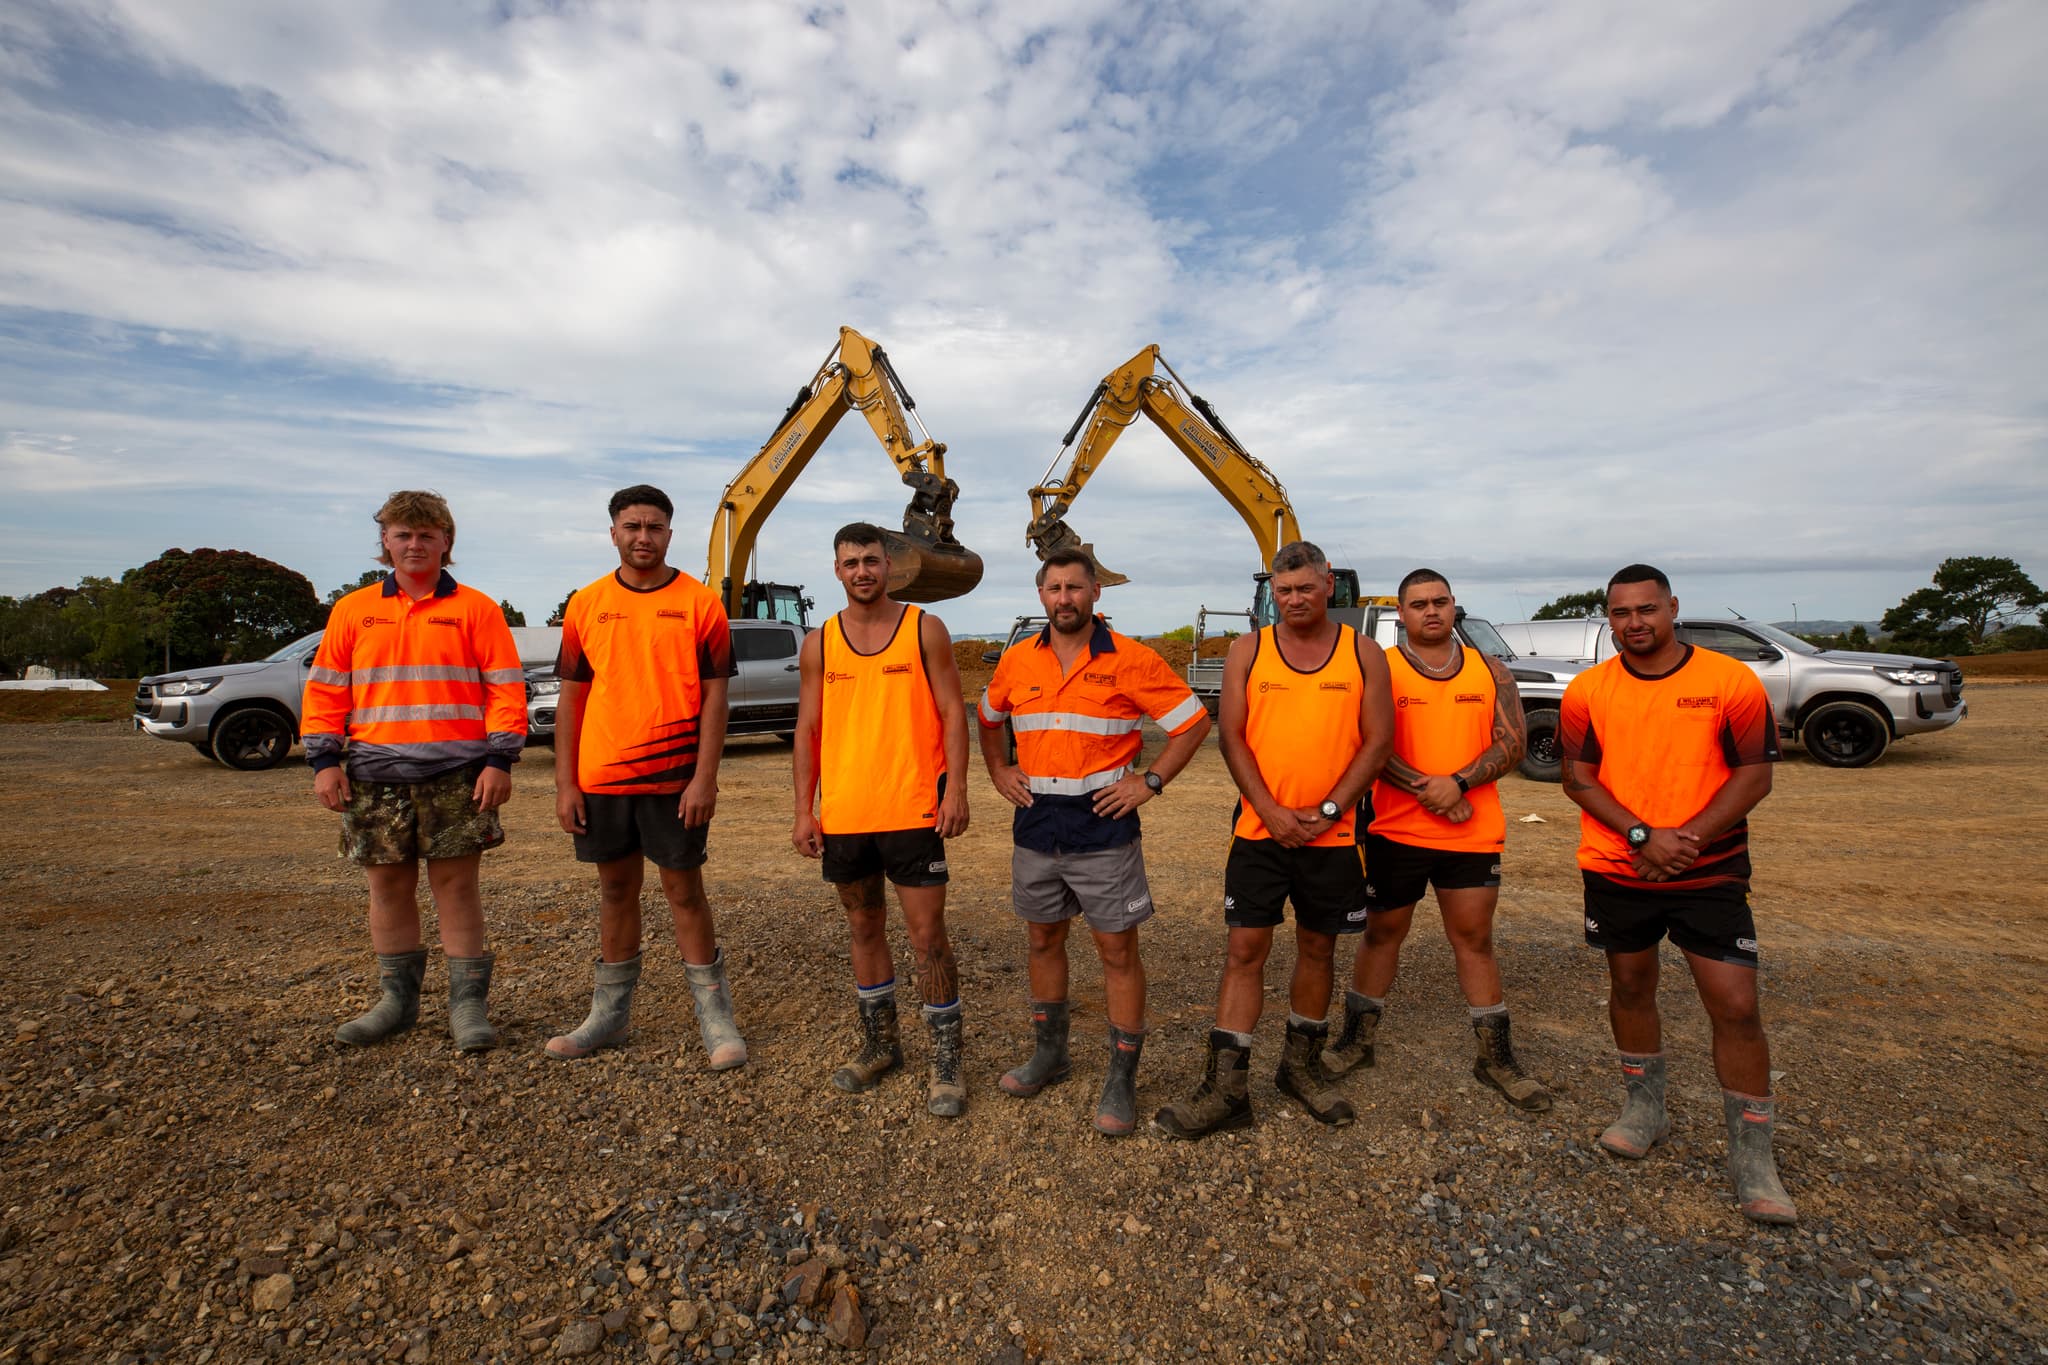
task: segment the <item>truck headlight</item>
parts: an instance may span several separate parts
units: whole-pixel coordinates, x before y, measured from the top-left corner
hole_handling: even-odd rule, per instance
[[[1895,683],[1906,685],[1931,685],[1940,682],[1942,675],[1939,671],[1923,668],[1901,667],[1896,668],[1880,667],[1875,670],[1882,676]]]
[[[220,677],[204,678],[178,679],[156,685],[157,695],[164,697],[174,697],[195,696],[210,691],[222,681]]]
[[[558,678],[537,679],[529,683],[530,695],[535,697],[544,696],[550,696],[559,694],[561,684]]]

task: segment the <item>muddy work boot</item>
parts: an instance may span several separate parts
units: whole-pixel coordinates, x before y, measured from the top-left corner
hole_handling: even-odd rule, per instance
[[[378,1042],[414,1026],[418,1016],[420,994],[427,958],[426,949],[420,948],[405,953],[377,955],[380,973],[381,998],[365,1013],[337,1028],[335,1035],[338,1041],[353,1046],[362,1046]]]
[[[1194,1141],[1216,1132],[1251,1126],[1254,1117],[1248,1094],[1250,1045],[1238,1043],[1238,1034],[1213,1028],[1208,1035],[1208,1052],[1203,1080],[1188,1099],[1170,1103],[1155,1113],[1154,1124],[1169,1137]]]
[[[1129,1032],[1111,1025],[1108,1072],[1093,1123],[1097,1131],[1107,1136],[1118,1137],[1130,1134],[1135,1128],[1135,1075],[1139,1064],[1145,1037],[1145,1031]]]
[[[927,1007],[924,1012],[931,1035],[932,1051],[926,1110],[934,1116],[953,1118],[965,1113],[967,1096],[963,1072],[963,1020],[961,1006],[957,1003],[938,1009]]]
[[[491,982],[495,955],[487,952],[476,958],[448,957],[450,999],[448,1015],[448,1030],[459,1054],[490,1050],[498,1046],[498,1034],[487,1018],[486,999]]]
[[[1331,1088],[1319,1061],[1328,1033],[1325,1021],[1301,1022],[1289,1018],[1282,1061],[1275,1078],[1278,1089],[1298,1102],[1311,1117],[1322,1123],[1334,1126],[1348,1125],[1355,1120],[1355,1107]]]
[[[544,1047],[548,1055],[558,1059],[578,1059],[590,1056],[600,1049],[623,1042],[629,1030],[631,1001],[641,975],[642,958],[637,954],[633,959],[618,963],[598,962],[595,967],[595,983],[591,1008],[584,1022],[572,1032],[551,1038]]]
[[[1626,1100],[1621,1114],[1598,1138],[1599,1145],[1608,1152],[1627,1159],[1642,1159],[1655,1144],[1669,1136],[1670,1126],[1666,1110],[1666,1058],[1662,1052],[1644,1055],[1622,1053],[1620,1058],[1627,1090]]]
[[[858,1093],[872,1089],[888,1074],[900,1068],[904,1062],[895,996],[891,993],[858,1000],[862,1045],[856,1056],[833,1073],[831,1083],[843,1092]]]
[[[1368,997],[1347,989],[1343,1025],[1336,1039],[1323,1050],[1320,1061],[1325,1075],[1334,1079],[1360,1067],[1371,1068],[1375,1063],[1374,1038],[1383,1012],[1368,1003]]]
[[[1774,1101],[1770,1096],[1759,1097],[1723,1090],[1724,1116],[1727,1129],[1729,1171],[1742,1215],[1754,1222],[1773,1225],[1793,1225],[1798,1220],[1795,1206],[1779,1179],[1773,1149]]]
[[[1551,1107],[1552,1097],[1547,1089],[1523,1070],[1513,1052],[1508,1014],[1499,1013],[1472,1020],[1478,1050],[1473,1069],[1475,1078],[1499,1091],[1510,1104],[1525,1111],[1538,1112],[1546,1111]]]
[[[1068,1046],[1070,1022],[1069,1005],[1066,1001],[1034,1002],[1032,1011],[1035,1051],[1025,1063],[1006,1072],[999,1080],[999,1086],[1008,1094],[1022,1099],[1034,1096],[1047,1086],[1066,1080],[1072,1071]]]
[[[735,1024],[721,947],[710,965],[685,963],[685,972],[692,996],[701,1039],[707,1054],[709,1068],[716,1072],[743,1066],[748,1058],[746,1045]]]

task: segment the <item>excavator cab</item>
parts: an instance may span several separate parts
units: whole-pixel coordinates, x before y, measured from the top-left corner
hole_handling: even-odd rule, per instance
[[[804,595],[801,586],[750,580],[742,585],[739,611],[735,619],[782,621],[808,628],[808,609],[816,604],[813,599]]]
[[[1363,614],[1358,575],[1354,569],[1332,567],[1333,591],[1328,603],[1332,616],[1341,623],[1356,626],[1362,621]],[[1256,629],[1277,623],[1277,614],[1270,582],[1271,574],[1262,572],[1255,575],[1255,594],[1251,610],[1251,620]]]

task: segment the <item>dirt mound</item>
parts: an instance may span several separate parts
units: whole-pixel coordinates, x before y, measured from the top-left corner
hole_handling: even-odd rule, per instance
[[[2048,649],[1964,657],[1955,660],[1963,670],[1966,681],[2048,681]]]
[[[37,723],[103,723],[127,720],[132,713],[135,679],[104,679],[105,692],[87,692],[63,690],[41,691],[0,690],[0,724]]]

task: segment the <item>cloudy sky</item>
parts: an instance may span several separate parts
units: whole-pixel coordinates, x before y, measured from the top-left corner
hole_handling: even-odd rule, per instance
[[[990,566],[983,588],[943,611],[959,630],[999,626],[1029,605],[1026,497],[1097,379],[1151,342],[1288,486],[1307,534],[1378,586],[1423,561],[1447,570],[1471,608],[1510,620],[1635,558],[1669,568],[1687,605],[1765,617],[1875,617],[1951,554],[2009,554],[2048,577],[2048,83],[2048,8],[2032,1],[1720,0],[1673,6],[1626,0],[1270,0],[1262,6],[1074,0],[1023,5],[498,3],[12,0],[0,20],[0,592],[17,594],[135,566],[168,547],[241,547],[297,567],[323,592],[369,566],[373,506],[393,487],[435,486],[456,506],[461,576],[537,615],[609,566],[603,500],[622,483],[655,481],[678,501],[678,563],[701,574],[711,505],[848,323],[886,345],[963,489],[958,528]],[[1133,584],[1107,598],[1120,625],[1160,629],[1247,598],[1253,541],[1163,437],[1142,425],[1124,436],[1069,518]],[[760,568],[836,600],[824,538],[851,513],[894,524],[905,496],[863,423],[849,418],[765,528]]]

